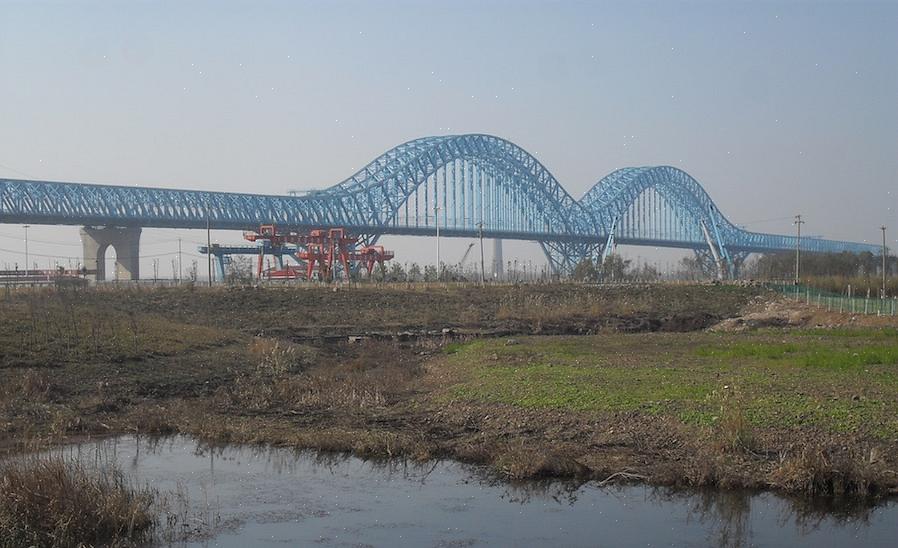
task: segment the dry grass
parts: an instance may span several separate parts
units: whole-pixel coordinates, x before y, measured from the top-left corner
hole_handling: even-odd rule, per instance
[[[804,493],[813,497],[850,498],[863,498],[879,496],[884,477],[888,477],[888,473],[884,468],[884,462],[876,447],[804,447],[795,458],[783,457],[781,465],[770,475],[774,482],[789,491]]]
[[[20,402],[46,403],[51,401],[62,393],[61,389],[53,379],[51,375],[45,371],[28,368],[14,375],[7,381],[0,385],[0,403],[13,404]]]
[[[572,318],[593,318],[612,313],[620,315],[632,314],[639,310],[639,306],[630,302],[621,302],[607,303],[600,295],[577,292],[570,294],[517,294],[513,293],[505,296],[500,300],[495,317],[500,320],[525,320],[535,322],[555,322]]]
[[[154,493],[146,489],[136,489],[129,485],[124,475],[114,468],[101,471],[89,470],[77,463],[57,457],[46,458],[28,457],[4,465],[0,473],[0,547],[36,546],[59,547],[68,546],[101,545],[123,546],[145,542],[151,539],[156,523],[153,509]]]
[[[382,407],[395,399],[421,371],[418,365],[405,365],[391,344],[371,341],[358,345],[353,349],[357,354],[329,363],[306,369],[295,347],[287,346],[281,341],[257,338],[252,344],[250,353],[258,359],[256,367],[238,377],[233,385],[220,390],[218,396],[228,407],[240,407],[258,411],[267,410],[290,410],[294,412],[316,410],[358,410]]]
[[[296,347],[280,340],[261,337],[255,337],[249,345],[249,356],[256,361],[256,371],[260,376],[273,377],[281,377],[297,368],[300,364],[299,353]]]
[[[562,478],[589,479],[594,477],[594,471],[574,458],[575,452],[561,448],[550,450],[543,448],[531,448],[520,445],[513,445],[504,447],[490,446],[483,447],[485,454],[481,456],[486,462],[492,462],[493,466],[503,477],[513,480],[518,480],[548,478]]]
[[[159,405],[146,405],[138,410],[135,414],[132,424],[133,430],[140,435],[145,435],[153,437],[170,435],[178,433],[178,429],[176,425],[176,415],[184,411],[182,406],[178,409],[172,409],[173,406],[164,407]]]
[[[58,389],[47,372],[30,369],[23,374],[21,382],[19,397],[42,402],[48,401]]]
[[[99,298],[98,293],[81,290],[75,294],[42,290],[17,295],[11,298],[0,298],[0,313],[4,318],[0,328],[0,367],[29,367],[52,368],[98,360],[120,363],[124,361],[163,355],[172,355],[189,350],[219,345],[233,340],[233,334],[195,324],[183,324],[174,329],[171,321],[162,310],[152,313],[139,312],[126,301],[134,295],[123,292],[117,302]]]
[[[714,444],[715,450],[722,453],[736,453],[745,452],[750,453],[755,450],[755,438],[752,426],[745,412],[745,406],[744,397],[736,386],[724,385],[721,390],[712,392],[710,398],[717,403],[719,411],[713,428]]]

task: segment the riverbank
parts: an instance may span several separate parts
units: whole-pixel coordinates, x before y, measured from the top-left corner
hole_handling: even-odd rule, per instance
[[[893,495],[898,487],[898,333],[885,318],[854,319],[785,303],[759,289],[718,286],[661,286],[602,288],[579,286],[386,289],[281,289],[149,290],[21,293],[0,301],[0,447],[8,451],[85,437],[132,433],[150,435],[187,434],[209,443],[257,443],[353,453],[363,457],[449,458],[488,465],[503,478],[566,477],[604,482],[637,481],[674,486],[772,489],[799,495],[870,499]]]
[[[516,482],[498,481],[483,467],[448,460],[415,462],[408,459],[363,460],[348,455],[246,445],[210,447],[185,436],[150,438],[125,435],[56,448],[40,456],[92,463],[98,458],[107,465],[126,470],[131,485],[150,485],[158,498],[175,495],[175,508],[163,504],[151,536],[157,545],[242,547],[276,543],[293,546],[322,545],[413,546],[595,546],[597,537],[614,546],[635,546],[677,544],[729,547],[752,545],[825,546],[890,546],[898,531],[898,504],[858,505],[834,507],[768,493],[725,490],[676,490],[642,485],[597,487],[594,482],[551,480]],[[117,541],[91,544],[127,546],[129,536],[119,535]],[[0,547],[9,538],[0,533]],[[52,540],[33,544],[52,546]],[[7,542],[11,547],[26,544]]]

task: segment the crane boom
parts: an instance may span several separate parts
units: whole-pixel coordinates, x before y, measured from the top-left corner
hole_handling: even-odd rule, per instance
[[[475,244],[474,243],[470,243],[459,262],[459,266],[463,266]]]

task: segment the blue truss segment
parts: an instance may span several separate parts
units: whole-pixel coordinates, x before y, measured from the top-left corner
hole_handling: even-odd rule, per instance
[[[329,188],[300,197],[0,179],[0,222],[13,223],[205,228],[207,220],[216,229],[251,229],[270,222],[291,228],[343,226],[375,238],[384,234],[433,235],[438,221],[445,236],[477,237],[479,223],[483,223],[484,236],[539,241],[558,267],[574,264],[577,258],[561,255],[591,253],[595,245],[605,242],[614,226],[616,243],[702,249],[706,245],[699,225],[708,220],[721,247],[731,254],[792,250],[798,244],[796,237],[744,231],[726,219],[699,183],[687,173],[671,166],[628,167],[613,172],[601,180],[579,200],[575,200],[537,159],[510,141],[492,135],[474,134],[426,137],[409,141],[389,150],[345,180]],[[879,253],[879,246],[804,237],[801,242],[803,251]],[[433,207],[439,203],[440,215],[433,217]]]

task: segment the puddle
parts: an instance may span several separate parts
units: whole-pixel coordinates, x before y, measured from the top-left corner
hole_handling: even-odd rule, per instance
[[[54,451],[78,456],[88,462],[115,462],[136,481],[164,491],[185,491],[194,514],[209,516],[220,525],[215,537],[178,545],[235,547],[254,546],[550,546],[763,546],[776,545],[830,547],[850,545],[892,546],[898,536],[898,503],[853,511],[827,511],[801,506],[774,495],[712,492],[675,494],[648,487],[599,488],[588,484],[575,488],[559,482],[512,485],[490,482],[483,469],[448,461],[422,465],[397,462],[380,463],[339,456],[321,457],[309,452],[246,447],[204,448],[188,437],[175,437],[151,443],[131,436],[70,446]]]

